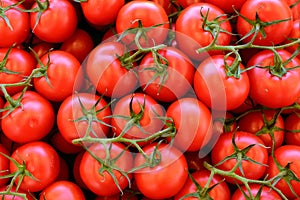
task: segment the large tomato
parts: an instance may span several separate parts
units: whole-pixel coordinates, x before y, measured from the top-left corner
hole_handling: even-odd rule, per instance
[[[213,41],[215,36],[208,30],[215,28],[212,26],[218,26],[221,30],[217,37],[217,44],[222,45],[228,45],[231,40],[231,34],[232,29],[229,21],[224,13],[220,8],[208,3],[195,3],[188,7],[183,10],[180,14],[178,18],[175,23],[176,36],[176,40],[179,48],[184,52],[191,58],[198,61],[202,60],[210,54],[212,55],[222,53],[219,51],[211,51],[198,54],[196,50],[202,47],[208,46]],[[204,21],[207,14],[207,22]]]
[[[46,136],[51,130],[54,124],[55,119],[55,115],[54,110],[50,102],[39,94],[33,91],[26,91],[23,96],[20,102],[22,104],[17,107],[11,112],[7,110],[2,113],[3,118],[1,122],[2,129],[4,134],[11,140],[18,143],[24,143],[32,141],[39,140]],[[11,97],[16,101],[22,94],[22,93],[18,93]],[[9,106],[8,101],[5,105],[5,107]]]
[[[238,33],[243,37],[249,34],[249,36],[243,39],[244,43],[250,42],[254,34],[250,32],[259,28],[260,28],[257,37],[254,39],[253,44],[262,45],[275,45],[283,42],[292,30],[292,23],[293,21],[291,9],[290,9],[288,4],[283,0],[273,1],[275,0],[256,0],[254,1],[246,1],[243,5],[240,10],[240,15],[237,20],[236,28]],[[255,24],[251,24],[244,19],[244,17],[253,22],[259,20],[261,21]],[[263,25],[264,23],[268,23],[273,22],[279,20],[283,20],[282,22],[278,22],[271,25]],[[275,16],[274,13],[278,13]]]
[[[250,192],[249,194],[248,188],[245,187],[247,186],[241,186],[241,188],[235,190],[232,196],[231,200],[242,200],[251,199],[270,200],[280,200],[282,199],[277,192],[266,186],[264,186],[257,184],[249,184]]]
[[[233,137],[237,148],[239,149],[239,154],[247,157],[242,157],[241,166],[236,169],[235,173],[249,179],[253,179],[257,180],[261,178],[265,173],[266,169],[266,165],[268,161],[268,154],[267,149],[263,146],[264,144],[262,140],[257,136],[251,133],[239,131],[226,133],[221,134],[217,142],[213,148],[211,152],[212,165],[217,165],[217,168],[227,171],[232,169],[236,165],[237,161],[237,156],[234,158],[226,159],[227,156],[231,156],[234,152]],[[239,183],[239,181],[233,178],[229,177],[225,177],[226,181],[230,183]],[[241,151],[250,145],[254,145],[246,152],[242,153]],[[254,160],[252,161],[248,159]]]
[[[292,54],[285,50],[278,50],[277,52],[282,62],[279,62],[275,57],[273,52],[268,50],[264,50],[256,54],[251,58],[247,64],[247,67],[254,67],[247,71],[251,86],[249,95],[255,102],[264,106],[272,108],[278,108],[291,105],[299,98],[300,94],[300,84],[298,83],[300,79],[300,68],[295,67],[300,65],[300,61],[297,57],[290,60]],[[289,60],[289,62],[285,61]]]
[[[247,73],[241,73],[239,77],[237,78],[231,75],[228,77],[227,72],[231,70],[234,59],[233,57],[227,57],[224,61],[224,55],[214,55],[204,60],[198,67],[194,77],[194,86],[195,92],[198,98],[211,108],[219,110],[225,109],[230,110],[234,109],[238,107],[245,101],[248,96],[250,90],[250,86],[248,77]],[[238,67],[242,70],[244,67],[241,63]],[[225,100],[225,107],[222,103],[223,99]],[[228,66],[229,70],[225,65],[225,61]],[[215,101],[220,101],[216,103]]]
[[[0,47],[9,47],[13,45],[14,44],[20,44],[26,40],[29,35],[30,30],[30,26],[29,15],[27,12],[23,12],[20,10],[24,9],[23,5],[14,5],[19,3],[19,1],[11,0],[2,0],[0,4],[1,15],[0,20]]]
[[[116,143],[106,144],[96,143],[91,146],[88,151],[85,152],[81,160],[79,170],[80,168],[80,175],[83,181],[90,190],[96,194],[102,196],[108,196],[120,193],[120,189],[125,189],[129,183],[128,179],[132,179],[132,174],[128,173],[126,178],[123,173],[127,173],[127,172],[132,169],[133,163],[133,158],[131,152],[127,151],[126,150],[124,145],[120,143]],[[107,165],[102,164],[93,156],[95,156],[104,163],[108,163],[114,166],[112,169],[106,169]],[[110,154],[108,156],[106,152],[109,150]],[[117,182],[116,184],[115,179]]]
[[[299,113],[295,112],[293,112],[286,117],[284,122],[285,126],[285,131],[286,129],[285,136],[285,143],[288,144],[300,146],[300,117]]]
[[[55,181],[59,173],[60,169],[60,160],[59,156],[53,147],[46,143],[41,141],[27,143],[19,147],[13,152],[11,157],[17,162],[10,161],[10,173],[21,173],[15,180],[15,184],[18,184],[18,181],[24,176],[20,184],[20,189],[25,191],[32,192],[37,192],[42,190],[46,188],[50,184]],[[31,176],[28,175],[31,174]]]
[[[77,14],[75,9],[71,2],[67,0],[51,0],[47,1],[43,1],[40,5],[37,2],[33,4],[32,9],[34,9],[42,5],[45,7],[41,14],[38,12],[30,12],[30,25],[33,33],[38,37],[44,41],[48,42],[57,43],[62,42],[72,36],[76,29],[77,25]],[[50,2],[48,6],[46,2]]]
[[[141,193],[145,196],[149,198],[158,199],[165,199],[174,196],[183,186],[188,176],[187,172],[188,168],[187,162],[184,156],[181,151],[174,147],[164,143],[159,144],[157,143],[151,143],[143,148],[143,150],[146,154],[154,159],[149,162],[156,163],[155,159],[160,158],[160,162],[156,165],[152,167],[144,167],[138,170],[134,173],[134,177],[138,188]],[[136,167],[140,166],[145,165],[146,160],[143,154],[137,154],[134,161]],[[152,153],[155,156],[151,156]]]

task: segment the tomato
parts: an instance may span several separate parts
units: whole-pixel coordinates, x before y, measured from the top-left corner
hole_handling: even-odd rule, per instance
[[[2,155],[3,154],[9,156],[10,154],[8,149],[2,144],[0,144],[0,154],[1,152],[0,157],[0,177],[2,177],[9,174],[9,163],[10,163],[9,159]],[[5,185],[9,180],[8,178],[1,178],[0,181],[0,187]]]
[[[60,106],[57,113],[57,123],[59,131],[62,135],[65,140],[70,143],[75,139],[81,138],[88,134],[92,137],[105,137],[109,130],[110,118],[106,117],[111,115],[111,109],[107,105],[106,99],[101,98],[101,99],[98,103],[100,96],[87,93],[77,93],[79,94],[74,94],[65,99]],[[90,132],[88,133],[89,120],[90,120],[91,126]],[[99,120],[103,122],[103,124],[99,122]]]
[[[274,154],[276,159],[278,163],[281,167],[279,168],[284,168],[285,167],[289,164],[289,169],[294,173],[296,177],[300,177],[300,147],[295,145],[283,145],[275,150]],[[277,183],[273,185],[277,188],[289,199],[295,198],[295,197],[285,180],[281,178]],[[272,156],[270,156],[269,159],[268,163],[268,167],[266,173],[268,175],[268,179],[269,179],[277,175],[280,171]],[[291,185],[295,193],[299,196],[300,194],[300,183],[299,181],[291,180],[291,178],[287,177],[290,182]]]
[[[52,101],[62,101],[73,93],[75,83],[79,85],[82,81],[82,77],[79,76],[81,68],[80,63],[72,54],[61,50],[55,50],[57,51],[52,51],[48,54],[44,55],[41,59],[42,65],[38,63],[37,67],[45,67],[46,72],[45,72],[44,76],[40,77],[34,78],[33,83],[34,83],[34,87],[40,94],[44,96],[48,99]],[[48,67],[48,62],[50,62]]]
[[[40,42],[39,42],[35,44],[32,44],[31,48],[32,48],[33,52],[34,51],[38,58],[40,58],[44,55],[48,53],[52,50],[55,49],[56,45],[55,43],[43,42],[44,41]],[[35,53],[31,52],[30,53],[34,56],[34,54]]]
[[[188,163],[188,167],[189,171],[199,171],[206,168],[203,166],[204,162],[211,163],[211,159],[209,155],[207,155],[204,157],[200,157],[199,152],[197,151],[193,151],[191,152],[184,152],[184,155]]]
[[[10,191],[12,192],[16,192],[21,194],[25,194],[25,195],[27,199],[28,200],[35,200],[34,195],[30,193],[25,190],[21,190],[19,187],[17,190],[16,186],[13,185]],[[1,194],[0,196],[1,200],[24,200],[24,198],[20,196],[16,196],[12,194],[4,195]],[[6,186],[7,185],[0,187],[0,192],[4,192],[7,191],[7,190],[9,186],[8,185]]]
[[[121,172],[127,173],[128,171],[132,169],[133,163],[133,158],[131,153],[125,149],[125,146],[120,143],[103,144],[99,143],[95,143],[84,154],[81,160],[79,168],[80,170],[80,175],[83,181],[90,190],[96,194],[102,196],[107,196],[111,195],[118,194],[120,191],[113,179],[112,174],[115,178],[119,186],[122,190],[126,188],[130,182],[127,180],[132,178],[132,174],[128,173],[126,178]],[[90,152],[95,156],[96,156],[100,159],[105,163],[109,162],[111,167],[112,164],[115,168],[111,169],[107,169],[107,166],[104,166],[91,155]],[[110,155],[106,155],[106,152],[109,148]]]
[[[13,110],[10,114],[8,110],[7,110],[2,113],[3,118],[1,122],[2,129],[4,134],[10,139],[15,142],[21,143],[25,143],[41,139],[47,135],[51,130],[54,124],[55,116],[54,110],[52,106],[49,101],[37,93],[33,91],[26,91],[23,96],[21,100],[21,105]],[[18,93],[11,97],[16,100],[20,97],[21,93]],[[9,106],[8,101],[5,105],[5,107]]]
[[[50,140],[52,146],[54,147],[61,152],[65,154],[75,154],[81,151],[83,147],[75,145],[70,143],[71,142],[66,141],[66,140],[62,135],[61,133],[57,132],[53,134]]]
[[[230,14],[231,14],[235,12],[234,10],[239,11],[244,3],[245,3],[246,0],[230,0],[225,1],[211,0],[203,0],[207,3],[210,3],[218,7],[224,11],[225,13]]]
[[[44,41],[49,42],[57,43],[62,42],[72,36],[76,29],[77,25],[77,14],[75,9],[71,2],[67,0],[49,0],[49,4],[47,8],[45,1],[41,2],[45,10],[40,14],[37,12],[30,12],[30,25],[33,33],[38,37]],[[37,3],[34,3],[31,9],[35,9],[39,6]]]
[[[60,161],[59,156],[53,147],[46,143],[41,141],[36,141],[34,142],[30,142],[23,145],[17,148],[13,153],[11,157],[16,160],[16,163],[10,160],[10,173],[21,172],[21,174],[16,179],[15,185],[17,184],[21,177],[25,176],[20,184],[20,189],[31,192],[37,192],[42,190],[50,184],[55,181],[59,173],[60,169]],[[29,172],[33,177],[27,176]],[[24,169],[20,169],[21,165]],[[18,163],[18,165],[15,164]]]
[[[284,122],[286,131],[285,136],[285,143],[287,144],[300,146],[300,118],[299,113],[293,112],[286,117]]]
[[[239,131],[235,131],[237,132],[233,132],[225,133],[221,134],[218,140],[212,150],[211,153],[212,164],[218,166],[216,167],[220,169],[225,171],[230,170],[235,166],[237,162],[237,158],[232,158],[224,160],[227,156],[231,156],[234,152],[234,147],[232,141],[233,136],[236,145],[239,150],[240,155],[242,150],[250,145],[254,145],[244,154],[248,158],[254,160],[252,161],[246,160],[246,158],[242,156],[241,167],[237,168],[234,172],[239,175],[249,179],[259,180],[265,173],[266,169],[266,165],[268,161],[268,153],[266,148],[261,145],[265,145],[262,140],[257,136],[251,133]],[[229,177],[224,177],[228,183],[239,183],[239,181],[233,178]]]
[[[1,63],[0,74],[0,84],[10,84],[17,83],[23,81],[24,76],[26,76],[30,75],[36,64],[34,57],[24,50],[18,49],[16,48],[12,48],[10,52],[8,48],[0,48],[0,59]],[[13,86],[11,87],[5,87],[8,93],[8,94],[13,95],[23,90],[24,86]],[[1,92],[0,90],[0,95],[3,96],[2,90]],[[7,54],[8,54],[8,56],[6,60],[5,57]],[[3,63],[3,67],[2,69],[2,65]]]
[[[127,3],[122,7],[118,13],[116,20],[116,30],[118,34],[124,34],[124,32],[130,28],[136,28],[141,31],[146,35],[139,38],[138,37],[138,41],[142,47],[150,47],[154,45],[158,45],[163,43],[167,36],[168,32],[168,25],[169,27],[168,18],[166,12],[162,6],[154,2],[150,1],[132,1]],[[136,33],[128,33],[123,37],[123,41],[127,44],[132,44],[134,41],[135,36],[136,38]],[[138,29],[139,23],[141,23],[143,28],[147,28],[151,27],[150,30],[144,29]],[[158,27],[154,27],[153,26],[158,26],[156,25],[160,25]],[[156,17],[150,17],[154,15]]]
[[[60,168],[59,173],[56,179],[56,181],[65,180],[69,180],[70,178],[70,174],[69,167],[66,160],[61,156],[59,156],[60,160]]]
[[[269,152],[271,152],[272,148],[273,141],[271,135],[272,133],[274,137],[275,146],[275,149],[282,145],[285,136],[284,129],[285,128],[284,123],[283,117],[279,114],[276,120],[276,111],[274,110],[263,110],[261,111],[250,112],[239,119],[237,126],[238,126],[238,130],[256,134],[258,136],[259,136],[266,146],[269,147]]]
[[[204,2],[203,0],[177,0],[177,3],[184,8],[185,8],[193,4],[197,3]]]
[[[201,53],[197,53],[196,50],[202,47],[208,46],[213,41],[214,37],[212,33],[207,29],[213,29],[211,23],[220,27],[223,31],[220,32],[217,37],[217,43],[220,45],[228,45],[231,40],[231,34],[232,29],[229,21],[221,9],[211,4],[205,3],[196,3],[184,9],[180,14],[177,19],[175,23],[176,36],[176,40],[179,48],[188,56],[194,60],[201,61],[210,55],[219,54],[223,52],[217,51],[210,51]],[[204,19],[207,14],[207,20],[205,23]],[[189,24],[189,26],[186,25]]]
[[[299,20],[300,18],[300,5],[299,1],[295,0],[285,0],[290,7],[292,12],[293,18],[293,20]]]
[[[180,98],[186,94],[191,87],[193,81],[194,75],[195,70],[193,64],[187,56],[179,50],[173,47],[167,47],[156,52],[165,59],[169,62],[166,65],[163,60],[161,64],[155,63],[155,58],[151,52],[144,56],[139,66],[138,71],[139,82],[142,87],[144,92],[148,94],[157,100],[166,102],[170,102]]]
[[[278,44],[284,41],[291,31],[292,29],[292,14],[291,10],[288,5],[284,0],[275,1],[271,0],[258,0],[254,1],[246,1],[243,5],[240,10],[240,15],[237,19],[237,25],[236,23],[237,32],[243,39],[243,42],[246,43],[250,42],[254,34],[250,32],[258,25],[253,25],[247,22],[243,17],[255,21],[259,18],[260,22],[260,31],[255,39],[254,38],[253,44],[262,45],[268,45],[270,46]],[[273,22],[278,20],[284,20],[284,21],[270,25],[262,25],[262,23],[269,22]],[[272,14],[276,12],[276,15]],[[245,38],[243,38],[244,36],[248,36]],[[246,35],[250,34],[249,36]]]
[[[293,21],[293,28],[291,32],[290,33],[287,38],[288,38],[285,42],[285,43],[289,43],[292,42],[292,39],[299,39],[300,37],[300,19]],[[286,48],[290,53],[294,53],[297,49],[299,46],[299,44],[295,44],[295,45],[290,46]],[[298,58],[300,58],[300,54],[298,54]]]
[[[209,187],[214,187],[209,192],[202,195],[201,196],[189,197],[184,198],[185,195],[191,194],[199,191],[198,195],[200,195],[200,191],[197,188],[194,182],[193,182],[190,177],[185,183],[181,190],[175,195],[174,200],[178,200],[182,198],[185,199],[200,199],[196,197],[198,197],[205,199],[209,197],[213,199],[222,200],[226,200],[230,199],[230,191],[228,186],[227,183],[222,181],[222,177],[218,175],[214,175],[212,179],[210,180]],[[210,176],[210,171],[204,170],[200,170],[202,171],[197,171],[191,174],[195,181],[199,184],[201,188],[204,188],[209,180]]]
[[[85,59],[94,46],[94,42],[93,42],[92,38],[88,32],[83,29],[77,29],[73,35],[62,43],[60,50],[62,50],[70,53],[76,57],[81,64]]]
[[[88,0],[90,1],[82,2],[80,3],[85,19],[91,24],[95,26],[105,26],[114,23],[117,17],[117,15],[119,11],[125,3],[125,1],[123,0],[106,0],[102,1],[96,0]]]
[[[198,151],[206,145],[212,137],[212,116],[210,111],[202,102],[195,98],[182,98],[173,102],[167,109],[166,115],[171,118],[174,122],[177,131],[174,139],[174,143],[177,147],[183,151]]]
[[[20,44],[26,40],[29,35],[30,30],[29,15],[27,12],[23,12],[20,10],[24,9],[23,5],[19,5],[15,6],[13,5],[18,3],[18,1],[12,0],[2,0],[0,4],[1,13],[0,22],[0,47],[9,47],[13,45],[14,44]]]
[[[297,83],[300,79],[300,68],[290,69],[300,65],[300,59],[294,58],[289,62],[284,64],[279,62],[274,63],[274,53],[268,50],[264,50],[256,54],[251,58],[247,64],[247,67],[254,67],[247,71],[251,86],[249,95],[257,103],[267,107],[274,108],[278,108],[291,105],[299,98],[300,94],[300,84]],[[290,59],[291,55],[288,51],[284,50],[278,50],[277,52],[279,56],[282,60],[284,62]]]
[[[157,155],[153,157],[157,159],[158,153],[160,157],[160,163],[152,167],[144,167],[138,170],[134,173],[134,177],[138,188],[141,193],[145,196],[149,198],[158,199],[163,199],[171,197],[175,195],[183,186],[188,176],[187,172],[188,168],[187,162],[183,154],[175,147],[168,144],[162,143],[158,145],[157,143],[151,143],[143,148],[143,150],[149,157],[157,147]],[[143,165],[146,161],[144,156],[141,154],[137,154],[134,161],[136,167]]]
[[[116,42],[106,42],[102,43],[92,50],[86,61],[85,68],[87,76],[96,88],[97,92],[104,95],[115,98],[123,96],[131,92],[136,89],[137,85],[137,79],[133,71],[126,69],[126,66],[122,66],[121,62],[117,56],[122,56],[126,53],[128,53],[123,44]]]
[[[232,196],[231,200],[242,200],[258,198],[261,200],[271,200],[269,199],[276,200],[280,200],[282,199],[277,192],[266,186],[264,186],[257,184],[249,184],[250,190],[252,196],[250,196],[248,189],[247,190],[246,186],[241,186],[241,188],[236,190],[232,195]],[[260,190],[262,191],[260,192],[262,193],[258,194]],[[247,197],[246,199],[245,195],[246,193]]]
[[[232,76],[228,76],[226,73],[231,69],[227,69],[224,62],[224,55],[214,55],[204,60],[198,67],[194,77],[194,89],[196,94],[198,98],[202,101],[208,106],[213,109],[220,110],[224,109],[222,101],[223,98],[225,98],[225,109],[232,110],[238,107],[245,101],[249,94],[250,88],[249,80],[247,73],[241,73],[239,78]],[[225,61],[229,67],[233,65],[234,59],[233,57],[226,57]],[[241,63],[239,67],[242,71],[244,67]],[[218,90],[223,90],[221,92]],[[216,82],[220,81],[221,83]]]
[[[80,188],[79,186],[72,182],[68,181],[57,181],[48,186],[40,193],[39,198],[41,200],[46,200],[44,199],[52,200],[50,199],[61,200],[66,200],[64,199],[73,200],[85,200],[85,197],[83,192]]]

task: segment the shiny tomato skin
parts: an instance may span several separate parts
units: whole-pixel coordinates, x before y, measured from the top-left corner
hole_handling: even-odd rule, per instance
[[[277,161],[281,167],[285,167],[288,163],[289,165],[290,163],[289,168],[298,178],[300,175],[300,147],[295,145],[283,145],[275,150],[274,154]],[[275,185],[275,187],[279,189],[288,199],[292,199],[295,198],[287,183],[282,179],[280,179]],[[270,155],[268,163],[268,167],[266,173],[268,175],[268,179],[269,179],[275,176],[279,173],[279,170],[272,157]],[[293,181],[293,180],[289,183],[291,183],[292,187],[298,196],[300,195],[300,183],[297,181]]]
[[[83,192],[79,186],[72,182],[62,180],[64,181],[58,181],[54,182],[45,188],[39,195],[39,199],[42,200],[48,199],[49,200],[53,199],[58,200],[63,200],[67,199],[70,200],[85,200],[85,197]]]
[[[168,65],[166,71],[168,78],[164,83],[160,84],[160,77],[156,78],[155,80],[151,81],[154,76],[156,72],[152,70],[147,70],[147,68],[154,67],[160,67],[155,64],[154,59],[152,53],[148,53],[148,54],[144,56],[139,66],[138,72],[139,82],[143,89],[143,91],[159,101],[167,102],[171,102],[175,100],[180,98],[186,94],[191,87],[193,81],[194,75],[195,70],[193,64],[189,58],[181,51],[173,47],[167,47],[158,51],[159,54],[168,60]]]
[[[249,184],[250,189],[251,191],[252,197],[256,197],[260,189],[262,190],[260,196],[259,197],[260,200],[280,200],[282,199],[277,192],[266,186],[261,186],[262,185],[256,184]],[[240,189],[235,190],[232,196],[231,200],[246,200],[246,199],[245,195],[246,194],[250,199],[250,195],[249,192],[245,186],[241,186],[241,189]],[[242,192],[245,192],[245,194],[244,193]],[[262,187],[262,189],[260,188]]]
[[[229,0],[225,1],[213,0],[204,0],[204,2],[213,4],[214,5],[218,7],[224,11],[225,13],[230,14],[234,13],[234,9],[238,11],[240,10],[242,6],[245,2],[247,0]]]
[[[286,129],[285,138],[285,143],[287,144],[300,146],[300,118],[299,113],[295,112],[291,113],[286,117],[284,122],[285,124],[285,131]]]
[[[65,154],[75,154],[83,150],[84,149],[80,146],[79,146],[72,144],[65,139],[60,132],[57,132],[53,134],[50,140],[52,146],[56,148],[59,151]]]
[[[8,26],[3,17],[0,18],[0,47],[7,47],[7,48],[13,45],[14,44],[20,44],[25,41],[28,37],[30,32],[30,26],[29,15],[27,12],[23,12],[20,10],[24,9],[23,5],[19,5],[13,8],[11,8],[5,11],[7,7],[12,5],[18,3],[18,1],[12,0],[2,0],[1,3],[1,10],[3,9],[5,15],[11,26],[11,28]]]
[[[244,178],[259,180],[265,173],[266,169],[266,165],[268,161],[268,153],[266,148],[260,145],[264,145],[263,141],[257,136],[251,133],[239,131],[235,131],[235,142],[237,146],[240,150],[245,148],[251,145],[255,144],[246,154],[249,158],[261,164],[257,164],[243,159],[241,167],[244,173]],[[211,154],[212,164],[215,165],[219,163],[228,156],[232,155],[234,152],[234,148],[232,142],[234,132],[229,132],[221,134],[217,142],[212,149]],[[237,162],[237,158],[232,158],[228,160],[217,166],[219,168],[222,170],[231,170]],[[239,183],[239,181],[229,177],[224,177],[228,183]],[[239,168],[234,172],[237,174],[243,176]]]
[[[99,171],[101,169],[101,165],[94,157],[93,158],[87,150],[83,156],[81,160],[79,168],[81,177],[86,186],[93,192],[98,195],[103,196],[108,196],[120,193],[120,191],[116,185],[111,175],[106,170],[101,175]],[[113,159],[119,156],[114,164],[117,168],[125,172],[132,169],[133,164],[133,160],[132,153],[126,150],[124,145],[120,143],[113,143],[104,145],[100,143],[96,143],[89,147],[89,151],[93,153],[96,156],[101,159],[105,159],[106,153],[105,149],[110,149],[110,159]],[[129,183],[126,177],[120,173],[120,171],[113,169],[112,172],[116,178],[121,189],[125,189]],[[128,178],[130,179],[132,178],[132,174],[128,174]]]
[[[26,91],[23,96],[21,102],[22,106],[16,108],[7,116],[2,119],[1,124],[3,132],[9,139],[15,142],[20,143],[24,143],[39,140],[46,136],[51,130],[54,124],[55,118],[55,113],[51,103],[46,99],[36,92],[32,91]],[[20,97],[21,93],[18,93],[11,97],[15,100]],[[8,111],[4,111],[1,116],[5,116]],[[5,107],[9,105],[7,101]]]
[[[30,142],[23,145],[19,147],[13,152],[11,157],[16,160],[20,164],[25,164],[26,169],[37,179],[34,179],[26,175],[23,179],[20,185],[20,189],[31,192],[37,192],[42,190],[50,184],[55,181],[59,173],[60,167],[60,160],[59,156],[53,147],[45,142],[39,141]],[[16,165],[10,160],[10,173],[16,172],[18,169]],[[17,183],[20,177],[20,175],[16,180],[15,184]]]
[[[145,167],[139,170],[134,173],[134,178],[136,182],[138,188],[141,193],[145,196],[149,198],[158,199],[165,199],[174,196],[181,189],[185,182],[188,177],[187,171],[188,169],[187,161],[181,151],[180,151],[175,147],[168,144],[162,143],[158,145],[157,149],[160,153],[161,157],[161,162],[157,166],[153,167]],[[154,150],[158,143],[151,143],[143,148],[144,152],[148,155],[152,154]],[[137,154],[134,161],[136,167],[140,166],[145,164],[145,159],[141,154]],[[169,182],[166,185],[166,180]]]
[[[262,22],[268,22],[278,20],[285,20],[285,21],[267,26],[263,28],[265,32],[266,36],[265,38],[260,32],[254,40],[253,44],[260,45],[270,45],[270,46],[278,44],[284,41],[289,34],[292,29],[292,14],[291,10],[288,5],[284,0],[275,1],[271,0],[257,0],[255,1],[246,1],[242,6],[240,10],[240,14],[247,18],[251,20],[255,20],[257,15]],[[253,26],[240,16],[239,16],[237,20],[237,24],[236,25],[237,31],[242,37],[248,34],[252,30]],[[252,33],[250,36],[243,39],[244,44],[248,42],[252,39],[253,35]],[[272,14],[274,13],[279,13],[276,15]]]
[[[300,94],[300,84],[297,83],[300,79],[300,68],[295,68],[292,70],[287,70],[300,65],[300,61],[298,58],[294,58],[283,68],[287,69],[286,72],[281,78],[270,73],[270,69],[262,67],[271,66],[269,67],[274,68],[274,53],[268,50],[264,50],[256,54],[251,58],[247,64],[247,67],[255,66],[255,67],[247,71],[251,86],[249,94],[253,101],[264,106],[271,108],[279,108],[293,104],[299,98]],[[283,62],[284,62],[292,56],[288,51],[284,50],[279,50],[277,51]]]
[[[39,12],[30,12],[30,25],[33,33],[42,40],[47,42],[58,43],[62,42],[72,36],[76,29],[78,21],[77,20],[77,14],[75,9],[71,2],[67,0],[49,0],[49,6],[41,15],[39,20]],[[34,3],[31,9],[35,8],[39,5],[36,3]]]
[[[209,187],[211,187],[216,184],[218,184],[212,190],[208,192],[208,194],[212,199],[221,200],[226,200],[230,199],[230,191],[228,186],[226,182],[222,181],[222,177],[216,174],[216,176],[215,174],[210,182]],[[188,194],[194,193],[198,190],[194,182],[189,178],[185,183],[181,190],[174,196],[174,200],[178,200]],[[205,187],[210,176],[210,171],[206,170],[201,170],[199,171],[193,172],[191,175],[195,180],[202,188]],[[183,198],[192,200],[193,199],[198,199],[195,197],[190,197],[188,198]]]

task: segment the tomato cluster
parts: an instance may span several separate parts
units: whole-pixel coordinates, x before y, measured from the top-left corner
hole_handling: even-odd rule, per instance
[[[111,199],[204,199],[228,200],[255,199],[300,199],[300,110],[300,3],[296,0],[240,0],[236,1],[200,0],[31,0],[0,0],[0,197],[4,199],[77,200],[92,199],[96,200]]]

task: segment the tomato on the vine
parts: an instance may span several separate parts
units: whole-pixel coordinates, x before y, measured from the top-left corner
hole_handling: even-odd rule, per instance
[[[242,200],[251,199],[270,200],[280,200],[282,199],[277,192],[266,186],[261,185],[257,184],[249,184],[250,192],[246,186],[242,186],[238,189],[236,189],[232,195],[232,196],[231,200]]]
[[[286,117],[284,121],[286,133],[285,131],[285,139],[284,139],[286,144],[288,144],[300,146],[300,117],[299,113],[295,112],[293,112]]]

